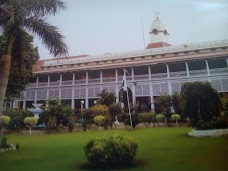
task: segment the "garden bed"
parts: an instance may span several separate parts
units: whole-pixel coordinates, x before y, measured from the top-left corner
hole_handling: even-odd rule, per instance
[[[224,129],[220,129],[204,130],[198,130],[192,129],[192,131],[188,133],[189,136],[196,137],[217,137],[221,136],[228,135],[228,128]]]

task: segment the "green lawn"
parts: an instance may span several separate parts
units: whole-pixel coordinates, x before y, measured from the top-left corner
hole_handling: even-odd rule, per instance
[[[135,138],[138,142],[139,148],[136,158],[136,167],[123,170],[137,170],[160,171],[208,171],[212,170],[217,171],[228,171],[228,137],[212,138],[196,138],[188,137],[186,133],[190,131],[190,128],[143,128],[132,131],[122,130],[116,130],[83,132],[79,132],[71,134],[31,135],[8,135],[8,143],[20,143],[20,151],[12,151],[4,153],[0,153],[0,169],[4,171],[65,171],[86,170],[82,166],[86,161],[83,150],[83,146],[87,143],[89,139],[102,136],[109,136],[115,134],[127,135]]]

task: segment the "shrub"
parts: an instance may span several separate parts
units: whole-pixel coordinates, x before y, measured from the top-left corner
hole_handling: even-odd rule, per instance
[[[176,125],[178,128],[178,122],[181,118],[179,114],[172,114],[171,117],[172,120],[175,121],[176,121]]]
[[[8,125],[10,122],[10,117],[8,116],[0,116],[0,122],[2,126],[2,134],[3,136],[4,128],[4,127]]]
[[[143,123],[144,123],[145,126],[150,125],[150,123],[155,121],[155,113],[151,112],[148,112],[144,113],[140,113],[139,116],[139,121]]]
[[[109,168],[124,167],[129,166],[132,162],[136,154],[138,147],[138,146],[135,140],[129,137],[116,135],[108,138],[99,138],[91,140],[89,142],[84,148],[85,155],[90,165],[93,167],[101,169]]]
[[[31,136],[31,130],[32,126],[35,126],[37,124],[38,120],[37,118],[33,117],[27,117],[24,119],[24,123],[28,126],[30,131],[29,130]]]
[[[24,119],[27,117],[31,117],[35,115],[31,113],[33,112],[27,111],[29,110],[15,109],[10,109],[5,111],[4,110],[4,115],[5,115],[10,117],[10,122],[8,126],[6,126],[10,129],[15,129],[19,130],[27,127],[26,126],[24,123]]]
[[[139,119],[138,114],[133,114],[131,115],[132,123],[132,127],[135,128],[139,123]],[[130,117],[128,113],[124,114],[124,124],[127,125],[131,126],[130,119]]]
[[[96,116],[94,118],[95,125],[96,124],[100,126],[100,131],[101,129],[101,125],[105,123],[105,117],[100,115]]]
[[[159,114],[157,115],[156,116],[156,120],[160,123],[165,120],[165,118],[164,114]],[[161,124],[160,125],[161,127]]]
[[[16,150],[19,150],[20,146],[21,145],[17,143],[16,146]]]
[[[75,124],[76,120],[76,116],[74,115],[70,115],[67,117],[68,123],[68,130],[69,132],[73,132],[73,131]]]
[[[7,138],[6,137],[2,137],[0,147],[4,149],[11,147],[10,146],[7,142]]]

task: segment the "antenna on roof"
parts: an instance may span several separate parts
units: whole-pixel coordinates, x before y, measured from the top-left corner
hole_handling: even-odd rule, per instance
[[[141,16],[141,20],[142,30],[142,34],[144,46],[144,50],[145,48],[145,43],[144,32],[143,21]]]

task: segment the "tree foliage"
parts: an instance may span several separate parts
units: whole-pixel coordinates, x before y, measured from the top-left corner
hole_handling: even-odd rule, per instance
[[[183,114],[184,108],[184,100],[182,96],[181,97],[180,93],[175,92],[172,96],[172,102],[175,113],[182,114]]]
[[[30,131],[30,136],[32,133],[31,132],[31,128],[37,124],[38,120],[37,118],[33,117],[26,117],[24,120],[25,125],[27,125],[28,126]]]
[[[219,116],[220,112],[220,102],[218,92],[214,89],[211,86],[208,82],[194,82],[190,83],[186,83],[182,86],[181,90],[181,94],[185,102],[185,104],[184,113],[193,121],[193,125],[194,125],[200,120],[207,122],[211,121],[213,118]]]
[[[16,129],[19,130],[27,127],[26,126],[24,123],[24,119],[27,117],[31,117],[35,116],[31,112],[27,110],[17,109],[9,109],[5,111],[4,110],[4,115],[9,116],[11,118],[10,122],[8,126],[8,128],[12,129]]]
[[[69,105],[63,104],[62,105],[59,99],[56,100],[50,100],[48,101],[48,105],[43,112],[39,114],[39,123],[44,123],[47,125],[45,126],[50,125],[50,129],[54,129],[56,126],[67,125],[69,120],[68,121],[70,115],[74,114],[74,111]],[[53,122],[56,121],[55,123]]]
[[[181,118],[179,114],[172,114],[171,117],[172,120],[176,122],[176,126],[178,127],[178,122]]]
[[[33,37],[29,35],[29,34],[25,32],[25,37],[24,42],[26,50],[23,55],[22,59],[18,59],[18,52],[16,48],[17,48],[16,41],[13,42],[13,46],[12,59],[10,73],[7,87],[6,96],[6,101],[10,101],[15,97],[19,97],[22,90],[24,90],[25,86],[27,85],[29,81],[32,76],[32,65],[39,59],[38,48],[33,46]],[[3,55],[6,44],[3,42],[6,42],[6,37],[7,36],[4,35],[0,36],[0,56],[2,56]]]
[[[102,91],[102,92],[98,94],[99,99],[98,100],[97,102],[102,105],[104,105],[108,106],[114,103],[115,103],[116,99],[116,96],[112,93],[110,93],[105,90]]]
[[[101,129],[101,124],[102,126],[105,122],[105,117],[101,115],[97,115],[99,116],[95,116],[94,119],[94,123],[100,126],[100,131]]]
[[[150,125],[150,123],[155,122],[155,113],[151,112],[146,112],[142,113],[139,113],[139,121],[143,123],[144,123],[145,127],[146,126]]]
[[[160,96],[155,99],[155,103],[157,106],[158,107],[158,111],[155,112],[159,113],[162,113],[167,116],[169,116],[171,112],[172,103],[172,99],[171,96],[167,95],[168,94],[164,94]]]
[[[0,115],[2,114],[3,104],[5,97],[10,70],[11,62],[13,51],[18,55],[15,56],[20,64],[23,58],[24,60],[26,49],[26,36],[25,32],[27,31],[36,35],[40,38],[45,46],[49,49],[50,53],[56,56],[67,55],[68,48],[64,42],[64,36],[60,34],[57,27],[53,26],[47,22],[46,17],[51,14],[55,14],[62,10],[66,9],[65,3],[60,0],[3,0],[0,4],[0,27],[1,33],[4,33],[6,37],[5,46],[3,55],[0,59]],[[20,65],[23,66],[24,64]]]

